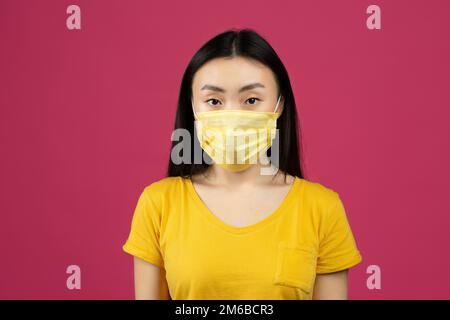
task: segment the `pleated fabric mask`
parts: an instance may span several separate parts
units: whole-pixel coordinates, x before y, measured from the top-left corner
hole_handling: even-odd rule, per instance
[[[228,170],[236,172],[249,168],[252,164],[256,164],[259,160],[272,145],[272,141],[275,137],[276,133],[276,122],[280,114],[276,112],[281,98],[280,94],[275,108],[273,112],[266,112],[246,110],[216,110],[196,113],[193,107],[197,136],[201,147],[211,158],[218,165]]]

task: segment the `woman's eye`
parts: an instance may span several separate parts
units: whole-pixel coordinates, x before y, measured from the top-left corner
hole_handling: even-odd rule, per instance
[[[210,101],[219,102],[219,100],[213,98],[206,101],[208,103]],[[211,104],[209,105],[216,106],[217,106],[217,104]]]
[[[220,101],[216,99],[212,98],[213,99],[209,99],[205,101],[207,103],[211,106],[215,106],[214,107],[218,105],[219,102],[220,104]],[[215,103],[211,104],[208,102],[212,101]]]
[[[260,99],[253,97],[246,100],[249,101],[255,101],[255,103],[249,103],[252,105],[256,103],[256,100],[260,100]]]

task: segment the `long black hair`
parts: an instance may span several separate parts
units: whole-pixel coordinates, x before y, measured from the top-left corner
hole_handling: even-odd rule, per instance
[[[284,107],[281,115],[277,120],[277,129],[279,129],[279,162],[278,169],[284,173],[303,178],[299,157],[299,148],[298,135],[300,131],[297,119],[296,104],[287,71],[277,54],[267,41],[252,29],[237,29],[233,28],[217,35],[204,44],[194,55],[188,65],[183,75],[179,96],[174,129],[185,129],[190,132],[191,141],[172,142],[172,150],[175,145],[186,143],[185,147],[191,147],[191,161],[187,163],[175,164],[169,159],[167,176],[180,176],[184,178],[190,178],[196,174],[205,172],[209,166],[202,158],[201,163],[194,163],[194,144],[200,144],[194,133],[194,117],[191,104],[192,90],[192,81],[195,74],[205,63],[214,58],[240,56],[257,60],[271,69],[275,76],[280,93],[284,98]]]

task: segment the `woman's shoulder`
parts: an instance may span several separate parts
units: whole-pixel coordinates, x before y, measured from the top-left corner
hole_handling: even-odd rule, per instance
[[[344,207],[339,194],[334,188],[326,184],[306,179],[302,179],[303,187],[303,195],[301,198],[302,206],[304,210],[303,212],[308,213],[311,218],[315,221],[317,221],[317,225],[327,225],[342,217],[345,211]]]
[[[170,177],[165,177],[155,180],[144,187],[144,192],[154,195],[159,194],[165,194],[169,192],[173,191],[179,188],[179,187],[183,182],[182,177],[178,176],[168,176]]]
[[[322,205],[326,205],[333,204],[339,199],[339,194],[334,188],[322,183],[304,178],[300,178],[301,182],[303,185],[304,199],[310,203]]]
[[[164,177],[153,181],[149,183],[144,186],[140,196],[146,203],[154,208],[162,210],[164,207],[168,207],[165,204],[174,202],[175,199],[179,199],[182,189],[181,187],[184,181],[182,177]]]

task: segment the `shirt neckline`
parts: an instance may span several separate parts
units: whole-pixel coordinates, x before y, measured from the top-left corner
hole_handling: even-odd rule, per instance
[[[239,227],[231,225],[225,222],[213,213],[209,209],[200,197],[195,188],[190,178],[187,178],[187,187],[194,201],[202,215],[203,215],[211,222],[220,228],[226,231],[237,234],[241,234],[253,231],[263,227],[277,218],[286,210],[284,210],[294,199],[299,197],[298,192],[302,192],[303,186],[303,182],[301,178],[295,176],[290,189],[280,205],[269,215],[253,224]]]

